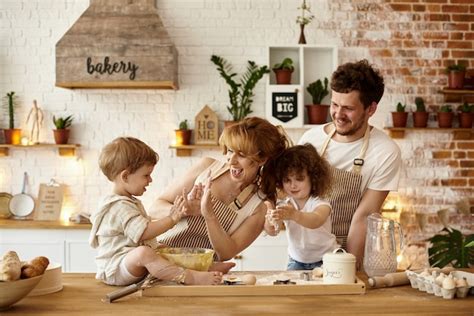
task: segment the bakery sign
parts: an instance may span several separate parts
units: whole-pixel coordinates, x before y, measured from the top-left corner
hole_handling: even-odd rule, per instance
[[[271,99],[271,105],[272,107],[271,112],[273,117],[280,121],[285,123],[297,117],[298,115],[298,92],[272,92]]]
[[[194,144],[205,144],[214,145],[218,144],[218,118],[216,113],[206,104],[201,111],[196,115],[195,119]]]

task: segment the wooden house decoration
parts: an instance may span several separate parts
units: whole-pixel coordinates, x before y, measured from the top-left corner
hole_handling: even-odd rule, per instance
[[[216,113],[206,104],[201,111],[196,115],[195,119],[194,144],[201,144],[218,145],[218,118]]]

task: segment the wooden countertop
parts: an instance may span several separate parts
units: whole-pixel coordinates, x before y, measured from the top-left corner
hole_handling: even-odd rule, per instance
[[[64,273],[63,278],[64,289],[59,292],[43,296],[28,297],[17,303],[8,310],[1,313],[7,315],[66,315],[70,316],[79,315],[182,315],[190,314],[197,315],[211,315],[248,314],[252,315],[273,314],[290,315],[294,314],[371,315],[474,315],[474,296],[468,298],[448,300],[413,289],[409,285],[389,288],[375,289],[368,288],[365,295],[332,295],[310,296],[285,296],[271,297],[267,296],[223,297],[141,297],[138,292],[110,304],[101,302],[101,298],[118,288],[105,285],[94,279],[94,274],[78,274]],[[366,282],[366,277],[358,276]]]
[[[78,224],[73,222],[55,221],[37,221],[30,219],[21,220],[17,220],[9,218],[10,219],[0,219],[0,229],[82,229],[91,230],[91,224]]]

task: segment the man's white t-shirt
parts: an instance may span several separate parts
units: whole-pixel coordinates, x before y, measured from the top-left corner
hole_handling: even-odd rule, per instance
[[[401,155],[400,150],[396,143],[388,136],[380,130],[374,127],[370,132],[369,144],[364,159],[364,164],[361,169],[362,181],[361,188],[361,194],[364,194],[366,189],[370,189],[380,191],[397,191],[401,166]],[[363,142],[363,137],[353,142],[347,143],[341,143],[332,139],[329,143],[324,156],[332,166],[338,169],[349,171],[352,169],[353,161],[360,153]],[[325,125],[319,125],[305,132],[297,144],[311,143],[320,154],[322,146],[328,135],[323,129]]]
[[[306,228],[295,222],[290,220],[284,220],[288,242],[288,252],[290,257],[297,261],[304,263],[312,263],[321,261],[324,254],[338,248],[335,235],[331,234],[331,216],[329,216],[323,225],[317,228],[313,229]],[[310,197],[301,210],[301,212],[312,212],[317,207],[321,205],[326,205],[331,207],[329,203],[317,197]],[[290,198],[290,201],[297,210],[298,207],[294,200]]]

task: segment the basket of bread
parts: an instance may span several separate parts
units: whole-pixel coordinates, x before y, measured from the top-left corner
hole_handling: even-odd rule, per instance
[[[0,263],[0,310],[5,310],[28,295],[28,293],[34,289],[41,280],[45,271],[49,264],[48,258],[41,256],[33,259],[27,262],[22,262],[15,251],[9,251],[4,254]]]

